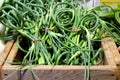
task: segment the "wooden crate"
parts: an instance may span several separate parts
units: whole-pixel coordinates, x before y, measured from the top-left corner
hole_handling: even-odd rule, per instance
[[[111,38],[104,38],[101,43],[103,48],[104,48],[104,59],[105,57],[104,65],[92,66],[90,68],[90,75],[91,79],[89,80],[120,80],[120,74],[119,69],[120,61],[120,57],[119,53],[116,48],[115,44]],[[41,80],[84,80],[84,72],[85,66],[81,66],[77,65],[79,66],[56,65],[55,66],[49,65],[33,65],[32,68],[33,70],[40,79]],[[5,63],[2,68],[2,80],[36,80],[33,77],[29,66],[27,66],[23,68],[20,70],[17,69],[20,68],[20,65],[11,65],[7,63]],[[14,44],[11,51],[10,51],[8,56],[6,60],[6,62],[13,62],[14,59],[17,53],[18,49],[16,45],[17,44]]]

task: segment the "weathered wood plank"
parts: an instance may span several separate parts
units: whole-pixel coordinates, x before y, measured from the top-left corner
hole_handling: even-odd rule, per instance
[[[15,43],[12,48],[13,49],[9,52],[10,56],[9,54],[6,60],[6,62],[9,62],[4,64],[6,65],[6,66],[11,64],[8,64],[13,62],[15,57],[16,57],[17,54],[16,53],[18,52],[18,48],[16,43]]]
[[[11,50],[14,43],[13,39],[12,41],[7,42],[5,48],[2,52],[1,54],[0,52],[0,66],[2,66],[4,61],[5,61],[10,51]]]
[[[118,50],[117,51],[117,47],[113,39],[111,38],[108,39],[112,40],[108,42],[110,47],[111,52],[113,56],[115,63],[117,66],[120,66],[120,54]]]
[[[14,40],[9,41],[7,42],[5,47],[3,51],[0,53],[0,80],[1,80],[2,76],[1,75],[2,75],[1,70],[4,63],[10,51],[11,50],[14,43]]]
[[[84,80],[84,71],[85,67],[83,66],[66,66],[62,65],[52,66],[48,66],[43,65],[39,66],[34,66],[33,69],[35,73],[40,79],[41,80]],[[3,71],[4,69],[4,74],[5,76],[3,80],[6,78],[6,80],[35,80],[33,76],[32,75],[31,71],[28,67],[30,66],[28,66],[21,70],[16,70],[18,66],[14,66],[14,65],[8,68],[8,66],[4,66]],[[90,70],[90,72],[91,80],[116,80],[116,76],[114,72],[114,69],[117,67],[111,66],[112,67],[108,66],[94,66],[90,67],[91,72]],[[11,73],[14,73],[12,76]]]
[[[118,80],[120,80],[120,54],[119,51],[117,50],[117,47],[114,41],[113,38],[109,37],[109,38],[107,38],[107,43],[108,43],[109,49],[111,52],[112,53],[113,59],[114,61],[117,69],[116,69],[116,74],[118,78]],[[105,40],[106,40],[106,39]],[[110,60],[110,59],[109,59]],[[109,62],[110,62],[110,61]]]
[[[111,51],[111,47],[113,46],[110,46],[111,38],[107,37],[109,38],[105,38],[101,40],[103,41],[101,43],[104,50],[103,49],[104,53],[104,63],[108,65],[115,65],[116,67],[116,63],[115,63],[113,55],[112,56],[113,52]]]

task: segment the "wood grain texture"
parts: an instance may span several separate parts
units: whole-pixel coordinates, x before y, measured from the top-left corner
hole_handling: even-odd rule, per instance
[[[12,48],[13,49],[9,52],[10,56],[9,54],[6,60],[6,62],[10,62],[8,63],[5,63],[5,65],[9,65],[11,64],[8,64],[13,62],[15,57],[16,57],[17,54],[16,53],[18,52],[18,48],[16,43],[15,43]]]
[[[10,50],[11,50],[14,43],[13,39],[12,41],[7,42],[5,48],[2,52],[0,56],[0,66],[2,66],[7,57],[10,52]]]
[[[2,76],[1,75],[2,75],[1,71],[2,72],[1,70],[4,63],[10,51],[11,50],[14,43],[14,40],[10,40],[12,41],[8,41],[5,46],[4,50],[0,53],[0,79],[1,80]]]
[[[117,47],[113,39],[112,38],[108,38],[112,41],[109,41],[109,46],[111,46],[111,51],[115,62],[117,67],[116,73],[118,77],[118,80],[120,80],[120,54],[118,50],[117,51]]]
[[[114,59],[116,65],[119,66],[120,66],[120,54],[118,50],[117,51],[117,47],[113,39],[112,38],[108,38],[111,40],[107,43],[109,43],[110,49]]]
[[[108,63],[112,61],[110,60],[112,59],[114,60],[114,62],[110,64],[113,65],[115,64],[112,64],[115,62],[116,67],[117,69],[116,68],[116,73],[118,80],[120,80],[120,54],[118,50],[117,51],[117,47],[113,39],[113,38],[109,37],[109,38],[102,39],[108,42],[107,43],[105,42],[102,44],[107,44],[108,47],[109,45],[109,49],[107,50],[110,50],[112,54],[112,56],[114,57],[109,59],[110,61]],[[107,54],[108,54],[108,53],[107,52]],[[108,56],[107,55],[107,57],[108,57]]]
[[[116,67],[116,64],[114,60],[113,53],[112,49],[111,51],[112,48],[110,48],[114,46],[111,46],[111,45],[110,41],[111,43],[111,38],[107,37],[109,38],[105,38],[101,40],[103,41],[101,42],[104,53],[104,59],[105,59],[104,63],[108,65],[115,65]]]
[[[38,66],[34,66],[33,69],[35,73],[40,79],[41,80],[84,80],[84,71],[85,67],[83,66],[67,66],[63,65],[51,66],[40,65]],[[29,66],[25,67],[21,70],[15,70],[19,67],[17,66],[12,66],[8,68],[8,66],[4,66],[3,68],[4,72],[4,76],[5,76],[3,80],[5,79],[6,80],[35,80],[33,76],[32,77],[31,69],[30,71]],[[108,66],[91,66],[90,70],[91,69],[90,73],[91,79],[92,80],[116,80],[116,76],[113,70],[117,67],[111,66],[112,67]]]

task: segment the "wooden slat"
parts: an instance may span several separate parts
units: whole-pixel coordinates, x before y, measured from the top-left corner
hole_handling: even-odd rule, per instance
[[[116,67],[116,73],[118,80],[120,80],[120,54],[118,50],[117,51],[117,47],[114,41],[110,36],[108,39],[107,37],[107,42],[110,50],[112,54],[112,56],[113,58],[109,59],[109,62],[111,62],[111,59],[113,59],[115,63]],[[106,39],[105,38],[105,40],[106,40]],[[105,42],[105,44],[106,44],[106,43]],[[111,65],[112,65],[112,64],[111,63]]]
[[[119,66],[120,66],[120,54],[118,50],[117,51],[117,47],[113,39],[111,38],[109,38],[109,43],[110,49],[114,59],[116,65]]]
[[[9,54],[11,55],[8,55],[7,60],[6,58],[6,62],[9,62],[4,64],[6,65],[11,65],[8,63],[12,63],[13,62],[15,57],[16,57],[18,51],[18,47],[17,47],[16,43],[15,43],[12,48]]]
[[[14,43],[14,40],[10,40],[12,41],[8,41],[6,44],[6,45],[4,49],[0,54],[0,80],[1,78],[1,69],[9,53]]]
[[[62,65],[52,66],[48,66],[43,65],[39,66],[34,66],[33,69],[35,73],[39,78],[41,80],[84,80],[84,71],[85,67],[83,66],[66,66]],[[21,70],[15,70],[19,67],[18,66],[14,66],[15,65],[8,67],[9,66],[4,66],[3,71],[4,69],[4,76],[5,74],[4,80],[6,77],[6,80],[35,80],[32,75],[31,70],[30,71],[29,66],[26,67],[20,71]],[[116,80],[116,76],[114,72],[114,69],[117,67],[113,66],[93,66],[90,68],[91,70],[90,72],[91,80]]]
[[[113,65],[120,66],[120,54],[118,50],[117,51],[117,47],[114,41],[111,37],[106,38],[102,39],[102,43],[104,51],[106,55],[105,57],[108,58],[109,61],[108,62],[107,60],[108,64]],[[108,55],[111,54],[113,55]]]
[[[111,65],[115,65],[116,67],[116,64],[114,60],[113,55],[112,56],[113,52],[111,50],[113,46],[111,46],[111,45],[110,41],[111,43],[111,38],[107,37],[109,38],[105,38],[101,40],[103,41],[101,43],[103,48],[104,54],[105,55],[104,58],[105,60],[105,64]]]
[[[0,53],[1,54],[0,57],[0,67],[1,65],[2,67],[3,63],[7,57],[13,45],[14,41],[13,40],[8,42],[7,41],[5,48],[2,52],[3,53]]]

